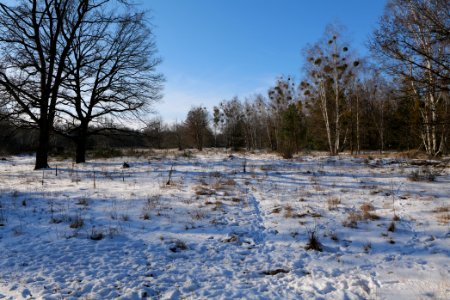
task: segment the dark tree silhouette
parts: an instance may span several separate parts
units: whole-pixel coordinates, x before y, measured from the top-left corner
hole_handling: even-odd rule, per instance
[[[205,136],[208,131],[209,120],[208,115],[206,108],[200,107],[193,107],[188,113],[185,123],[186,129],[193,139],[195,145],[198,150],[201,151],[203,150]]]
[[[27,1],[21,1],[15,6],[9,6],[0,2],[0,87],[10,101],[4,107],[16,122],[39,128],[39,136],[36,157],[35,170],[48,167],[49,138],[52,132],[59,102],[60,88],[65,76],[64,72],[66,61],[70,53],[76,34],[87,14],[108,1],[70,0],[62,0],[46,1],[31,0]]]
[[[66,66],[67,77],[63,85],[64,106],[58,110],[64,114],[64,119],[73,121],[65,124],[66,135],[76,142],[76,163],[85,162],[86,142],[89,135],[97,133],[102,130],[111,129],[115,124],[104,124],[105,116],[114,121],[121,119],[139,119],[139,113],[148,112],[152,104],[160,98],[163,77],[154,70],[161,60],[156,56],[156,47],[152,30],[146,23],[145,14],[141,12],[121,14],[115,14],[111,12],[98,12],[81,25],[72,44],[72,55],[68,57],[68,62]]]

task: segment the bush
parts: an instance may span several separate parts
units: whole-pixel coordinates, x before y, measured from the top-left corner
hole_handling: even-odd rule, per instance
[[[99,241],[97,240],[102,240],[104,238],[104,234],[103,233],[101,230],[97,230],[94,225],[94,227],[92,227],[91,233],[89,237],[92,240]]]
[[[439,175],[438,172],[427,167],[421,167],[417,170],[412,171],[407,178],[412,181],[424,181],[433,182],[435,181],[437,176]]]
[[[76,216],[72,221],[70,225],[70,228],[75,229],[83,227],[84,223],[84,221],[82,217],[80,216]]]
[[[323,251],[322,246],[317,236],[317,230],[315,229],[311,230],[308,230],[308,242],[305,248],[307,250]]]

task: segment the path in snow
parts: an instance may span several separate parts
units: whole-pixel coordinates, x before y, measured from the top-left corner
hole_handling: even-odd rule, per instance
[[[445,208],[450,190],[445,184],[449,182],[449,176],[443,175],[434,183],[410,182],[405,178],[409,169],[398,171],[397,165],[365,164],[361,159],[308,157],[290,161],[254,156],[248,159],[248,172],[242,173],[242,159],[236,158],[202,156],[188,159],[129,160],[131,167],[122,180],[122,159],[98,161],[73,168],[70,162],[58,162],[61,173],[56,177],[53,170],[46,171],[45,184],[41,184],[42,172],[31,172],[33,159],[16,158],[0,163],[0,212],[6,216],[6,222],[0,229],[0,298],[13,299],[41,298],[50,299],[143,299],[209,299],[213,298],[306,299],[353,299],[388,298],[408,299],[414,294],[443,300],[450,291],[448,265],[450,250],[448,228],[436,222],[436,209]],[[359,221],[356,228],[344,227],[343,223],[351,211],[357,212],[362,203],[371,202],[380,220]],[[324,245],[324,252],[304,251],[307,240],[306,229],[318,223],[320,238]],[[386,196],[394,185],[401,184],[402,188],[394,203],[401,218],[394,233],[386,229],[392,218],[392,197]],[[69,228],[71,220],[77,213],[84,217],[85,225],[79,229]],[[95,241],[88,238],[93,226],[107,234],[103,240]],[[327,208],[327,199],[338,196],[342,202],[334,209]],[[167,175],[174,164],[173,185],[166,187]],[[333,241],[329,230],[334,230],[339,239]],[[92,176],[94,167],[97,173],[95,190]],[[88,204],[80,206],[79,199],[87,199]],[[369,251],[363,250],[368,242],[372,243]],[[143,218],[143,209],[149,213],[148,219]]]

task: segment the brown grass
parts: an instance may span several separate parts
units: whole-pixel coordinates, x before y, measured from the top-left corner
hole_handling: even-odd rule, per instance
[[[307,250],[313,250],[321,252],[323,250],[321,242],[319,241],[317,232],[314,228],[314,230],[308,230],[308,242],[305,248]]]
[[[195,189],[195,194],[199,196],[201,195],[210,196],[216,194],[216,191],[212,189],[207,188],[203,186],[197,186]]]
[[[214,211],[218,210],[222,208],[223,204],[221,201],[218,200],[214,202],[214,206],[215,205],[212,209]]]
[[[84,220],[80,217],[82,216],[78,216],[74,218],[70,224],[70,228],[75,229],[83,227],[84,224]]]
[[[358,212],[350,212],[347,218],[343,223],[343,225],[344,227],[357,228],[357,222],[362,221],[363,219],[362,214]]]
[[[450,206],[440,206],[442,207],[438,207],[433,210],[433,212],[438,213],[443,213],[450,212]]]
[[[294,209],[293,208],[290,204],[286,204],[288,205],[285,205],[284,210],[285,211],[284,216],[286,218],[292,218],[293,216]]]
[[[441,206],[432,210],[432,212],[439,214],[436,217],[439,224],[445,225],[450,222],[450,206]]]
[[[206,213],[200,209],[196,209],[198,210],[194,210],[192,214],[192,218],[196,220],[200,220],[205,218],[206,217]]]
[[[437,220],[440,224],[445,225],[449,223],[450,221],[450,214],[448,213],[444,214],[442,214],[437,216]]]
[[[367,202],[363,203],[360,207],[360,208],[363,213],[373,211],[374,209],[373,205],[370,203]]]
[[[237,197],[233,197],[232,200],[232,202],[237,203],[241,202],[243,200],[241,198]]]
[[[282,208],[281,207],[277,207],[273,209],[272,212],[272,213],[276,214],[280,213]]]
[[[329,211],[330,210],[335,210],[337,209],[339,204],[341,204],[341,200],[339,198],[333,197],[334,198],[329,198],[327,201]]]
[[[377,220],[381,218],[377,215],[372,212],[375,210],[375,209],[371,203],[365,202],[360,207],[362,214],[362,219],[367,220]]]
[[[226,180],[223,184],[229,186],[234,186],[236,185],[236,181],[234,179],[230,178]]]

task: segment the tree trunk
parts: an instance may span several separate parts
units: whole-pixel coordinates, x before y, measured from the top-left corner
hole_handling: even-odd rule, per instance
[[[334,156],[334,150],[331,138],[331,131],[329,118],[328,114],[327,101],[326,97],[327,97],[325,89],[323,82],[320,83],[319,92],[319,96],[320,100],[319,104],[324,120],[326,129],[328,145],[329,145],[330,154]]]
[[[335,108],[336,112],[335,121],[335,142],[334,151],[333,155],[337,155],[339,153],[340,143],[340,119],[339,100],[339,88],[337,80],[338,80],[337,75],[335,78]]]
[[[86,161],[86,139],[88,139],[84,136],[78,138],[76,146],[76,163],[85,163]]]
[[[37,150],[36,154],[35,169],[35,170],[44,169],[49,167],[48,162],[49,140],[50,135],[50,131],[46,121],[42,121],[40,125],[39,132],[39,138]]]
[[[360,129],[359,112],[359,97],[357,94],[356,99],[356,130],[357,148],[357,153],[359,156],[360,152]]]
[[[86,157],[87,137],[87,125],[82,124],[80,127],[80,132],[79,130],[78,136],[76,140],[76,156],[75,160],[77,164],[80,163],[85,163],[86,161]]]
[[[333,55],[334,73],[333,77],[334,81],[335,105],[335,142],[333,155],[337,155],[339,153],[340,145],[340,118],[339,99],[339,95],[340,91],[339,86],[339,78],[337,68],[338,63],[337,60],[337,54],[338,52],[336,43],[334,43],[335,48],[334,51],[336,55]]]

